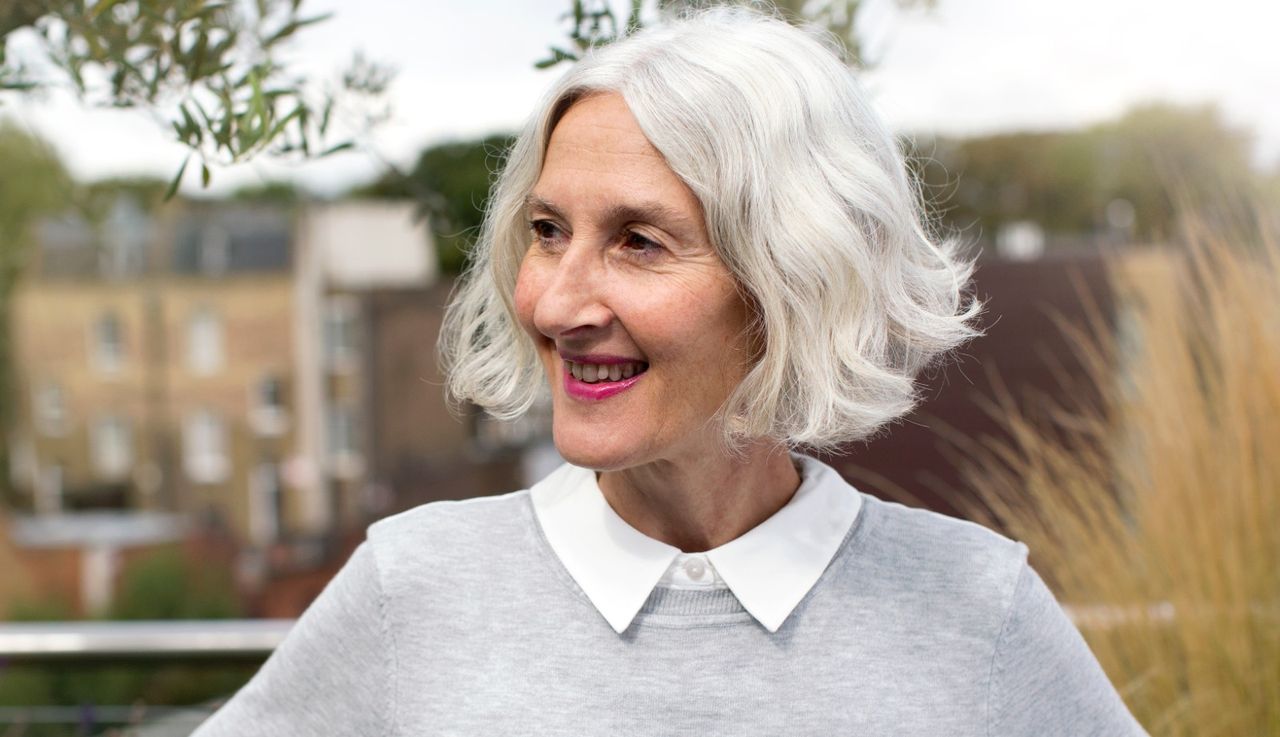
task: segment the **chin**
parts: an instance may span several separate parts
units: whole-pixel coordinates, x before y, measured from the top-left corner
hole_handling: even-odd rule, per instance
[[[644,462],[643,455],[635,445],[616,442],[623,438],[613,437],[602,442],[600,437],[587,432],[588,428],[579,427],[571,429],[562,429],[554,426],[553,433],[554,443],[559,454],[563,459],[573,465],[602,472],[618,470],[638,465]]]

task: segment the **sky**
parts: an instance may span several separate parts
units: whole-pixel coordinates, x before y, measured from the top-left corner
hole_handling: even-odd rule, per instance
[[[1230,123],[1255,133],[1255,160],[1264,167],[1280,166],[1280,12],[1280,3],[1261,0],[939,0],[933,12],[900,11],[891,0],[866,0],[859,31],[875,65],[862,76],[877,108],[893,128],[904,133],[966,135],[1000,131],[1066,129],[1110,119],[1143,102],[1216,103]],[[279,178],[292,180],[318,195],[332,195],[376,177],[388,163],[408,169],[422,148],[436,142],[518,129],[543,91],[565,68],[539,71],[532,67],[565,32],[558,18],[570,4],[565,0],[466,0],[306,0],[313,12],[333,11],[333,19],[301,33],[287,60],[313,79],[333,78],[357,50],[398,70],[388,98],[393,117],[365,140],[360,150],[306,163],[257,162],[215,171],[212,189],[202,191],[197,172],[189,171],[183,185],[184,194],[217,194]],[[51,141],[77,179],[132,175],[173,176],[186,154],[152,113],[85,109],[65,93],[55,92],[38,99],[7,99],[0,113]]]

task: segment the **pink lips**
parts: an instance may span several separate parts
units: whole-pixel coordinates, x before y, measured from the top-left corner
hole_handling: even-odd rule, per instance
[[[645,374],[642,372],[618,381],[604,381],[593,383],[585,382],[572,376],[566,363],[562,364],[566,392],[571,396],[580,399],[594,401],[602,400],[620,393],[630,388]],[[561,354],[566,361],[602,364],[607,365],[629,362],[633,360],[608,356],[572,356]]]

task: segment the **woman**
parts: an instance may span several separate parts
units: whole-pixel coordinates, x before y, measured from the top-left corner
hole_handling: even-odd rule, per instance
[[[257,676],[196,734],[674,734],[1126,735],[1142,733],[1046,587],[1026,563],[1026,548],[976,526],[860,495],[828,467],[789,448],[824,449],[867,436],[913,406],[913,379],[922,366],[972,335],[977,302],[961,303],[972,265],[927,237],[900,154],[844,64],[818,38],[756,13],[720,9],[638,34],[588,56],[553,88],[508,157],[469,274],[451,306],[442,343],[453,395],[514,418],[549,391],[556,447],[568,463],[528,490],[463,502],[426,505],[372,525],[363,544]]]

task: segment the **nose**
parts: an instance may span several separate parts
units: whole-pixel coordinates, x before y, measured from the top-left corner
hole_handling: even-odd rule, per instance
[[[605,300],[605,287],[606,273],[599,249],[591,248],[588,243],[576,239],[557,257],[545,259],[537,268],[543,271],[541,292],[538,296],[534,313],[534,323],[540,333],[552,339],[576,336],[607,328],[614,316]]]

